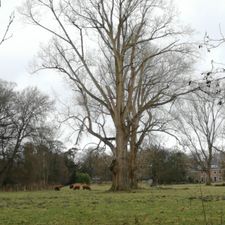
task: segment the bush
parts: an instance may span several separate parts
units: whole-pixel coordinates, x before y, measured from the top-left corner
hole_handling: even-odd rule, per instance
[[[76,183],[83,183],[90,184],[91,179],[89,175],[86,173],[77,173],[76,178]]]

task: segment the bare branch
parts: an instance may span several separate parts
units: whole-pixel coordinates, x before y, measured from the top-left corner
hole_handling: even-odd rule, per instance
[[[10,16],[8,24],[4,33],[1,39],[0,40],[0,45],[7,40],[13,36],[11,35],[9,35],[8,37],[8,35],[10,28],[11,27],[15,17],[14,13],[13,12]]]

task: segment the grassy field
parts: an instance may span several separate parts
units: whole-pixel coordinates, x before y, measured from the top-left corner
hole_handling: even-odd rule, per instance
[[[181,185],[165,186],[154,188],[143,187],[142,189],[129,193],[113,193],[107,192],[108,186],[92,186],[93,191],[74,190],[70,190],[67,186],[60,191],[54,191],[20,192],[8,193],[0,192],[0,225],[81,225],[150,225],[160,224],[165,225],[169,224],[202,225],[210,224],[217,225],[225,224],[225,187],[209,187],[197,185]]]

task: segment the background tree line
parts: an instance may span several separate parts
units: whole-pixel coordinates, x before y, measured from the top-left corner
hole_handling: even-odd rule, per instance
[[[88,174],[92,177],[97,177],[100,173],[105,175],[101,176],[101,180],[111,180],[108,162],[112,159],[107,154],[88,149],[83,156],[78,158],[77,149],[73,148],[66,150],[63,143],[57,140],[57,129],[53,122],[50,118],[53,117],[54,103],[48,96],[43,94],[36,88],[29,87],[19,91],[16,90],[16,84],[0,80],[0,186],[5,188],[9,187],[24,188],[28,189],[48,187],[49,185],[58,184],[67,185],[78,181],[82,181],[82,173]],[[94,166],[98,165],[98,168]]]
[[[56,140],[56,136],[55,127],[51,125],[49,119],[50,113],[54,108],[54,102],[49,99],[49,97],[43,94],[36,88],[29,87],[21,91],[15,91],[16,84],[0,80],[0,186],[18,184],[22,185],[39,184],[45,185],[51,183],[65,183],[69,179],[71,167],[69,155],[62,153],[64,149],[63,144]]]
[[[27,88],[21,91],[15,91],[16,84],[0,80],[0,182],[0,186],[5,188],[32,189],[51,187],[51,185],[58,184],[68,185],[77,182],[89,182],[91,178],[93,182],[108,182],[112,181],[112,174],[110,167],[114,157],[110,152],[100,146],[87,148],[80,151],[76,148],[66,149],[63,144],[57,138],[57,130],[52,121],[49,121],[54,109],[54,102],[36,88]],[[196,147],[196,140],[189,135],[201,135],[202,140],[199,144],[205,152],[203,154],[195,148],[187,154],[178,150],[168,149],[166,147],[149,144],[145,144],[144,148],[137,151],[137,162],[138,166],[137,175],[137,180],[152,180],[152,185],[163,184],[193,182],[194,180],[190,175],[190,170],[199,170],[206,171],[204,165],[209,165],[209,170],[214,162],[224,168],[224,155],[216,153],[214,150],[218,149],[215,144],[215,140],[221,132],[223,121],[224,121],[222,104],[218,104],[218,100],[213,98],[211,99],[202,95],[193,95],[199,99],[188,98],[185,102],[188,104],[185,112],[184,103],[182,100],[183,108],[177,103],[177,111],[172,114],[176,117],[175,124],[183,134],[182,139],[184,143],[183,147]],[[182,123],[183,120],[187,120],[196,133],[187,131],[188,126]],[[207,154],[208,149],[203,147],[204,142],[210,144],[211,148],[209,154]],[[213,137],[212,142],[205,142],[212,140],[208,137]],[[190,142],[192,145],[188,145],[187,138]],[[129,150],[127,154],[133,154]],[[210,163],[207,157],[210,156]],[[193,110],[191,114],[189,110]],[[222,115],[218,115],[221,111]],[[215,161],[216,158],[220,160]]]

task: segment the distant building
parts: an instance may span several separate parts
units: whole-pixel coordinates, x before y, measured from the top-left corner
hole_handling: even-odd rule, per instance
[[[216,165],[212,165],[212,167],[210,173],[211,177],[211,181],[214,183],[219,182],[224,182],[224,175],[225,169],[223,169]],[[194,170],[190,171],[190,175],[195,182],[206,183],[207,179],[207,175],[206,172],[203,171],[199,169],[200,170]]]

